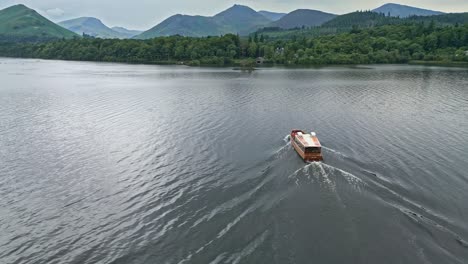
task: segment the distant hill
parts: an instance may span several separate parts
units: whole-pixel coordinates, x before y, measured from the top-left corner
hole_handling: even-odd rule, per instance
[[[433,21],[438,24],[441,25],[454,25],[458,24],[462,25],[464,24],[468,24],[468,13],[448,13],[450,14],[445,14],[433,16],[415,16],[409,17],[403,21],[422,22],[429,23]]]
[[[258,13],[262,15],[268,19],[272,21],[276,21],[280,19],[286,15],[288,13],[279,13],[267,11],[265,11],[261,10],[263,11],[258,11]]]
[[[464,25],[468,24],[468,13],[455,13],[430,16],[412,16],[407,18],[391,17],[387,16],[382,13],[377,13],[370,11],[360,11],[338,16],[319,27],[308,28],[302,29],[303,28],[284,29],[277,27],[266,27],[256,32],[262,35],[266,38],[271,40],[278,39],[288,39],[308,37],[318,37],[326,35],[335,35],[341,33],[351,32],[354,30],[359,30],[388,25],[405,25],[414,23],[419,24],[423,23],[427,25],[433,22],[439,26],[445,26]]]
[[[15,5],[0,11],[0,40],[17,41],[41,41],[46,40],[77,37],[76,34],[57,25],[39,14],[35,11],[23,5]]]
[[[178,14],[167,19],[162,22],[149,30],[142,33],[134,37],[138,39],[146,39],[153,38],[161,36],[166,36],[177,35],[195,37],[209,36],[213,36],[221,34],[221,30],[219,26],[210,17],[182,15]]]
[[[131,38],[142,33],[144,31],[134,30],[130,30],[123,27],[112,27],[111,29],[114,31],[119,33],[123,35],[127,38]]]
[[[212,36],[230,33],[246,35],[270,23],[271,21],[251,8],[239,5],[234,5],[234,6],[212,17],[181,15],[180,14],[170,17],[149,30],[135,37],[139,39],[145,39],[163,36],[177,35],[197,37],[206,36]]]
[[[238,5],[234,5],[234,6],[214,16],[213,18],[216,23],[226,30],[225,33],[238,33],[242,35],[246,35],[271,22],[272,21],[268,19],[254,10],[246,6]]]
[[[95,37],[104,38],[126,38],[127,36],[108,27],[104,24],[99,19],[91,17],[81,17],[79,18],[63,21],[57,24],[63,27],[80,35],[84,33],[91,36]]]
[[[322,25],[323,27],[332,28],[350,28],[354,26],[356,27],[363,28],[371,27],[395,23],[399,23],[400,19],[396,17],[388,17],[383,14],[369,11],[358,11],[338,16]]]
[[[391,3],[389,3],[380,7],[373,10],[372,9],[373,12],[382,13],[386,15],[390,14],[390,16],[404,18],[416,15],[417,16],[426,16],[439,15],[444,13],[442,12],[424,9],[403,5]]]
[[[327,35],[337,35],[335,34],[350,32],[353,28],[362,29],[385,25],[403,23],[404,20],[396,17],[387,17],[382,14],[369,11],[358,11],[352,13],[336,16],[332,19],[320,25],[322,26],[305,28],[298,27],[287,29],[276,27],[272,27],[264,28],[256,33],[261,34],[270,39],[287,39],[307,37],[317,37]]]
[[[336,17],[336,15],[320,11],[304,9],[300,9],[292,12],[286,15],[277,21],[274,22],[269,25],[271,27],[277,27],[287,29],[305,26],[308,27],[315,26],[319,26],[328,21]]]
[[[330,28],[336,28],[340,29],[356,27],[361,28],[365,28],[385,25],[420,22],[429,23],[433,20],[436,24],[443,25],[468,24],[468,13],[457,13],[428,16],[411,16],[406,18],[390,17],[382,13],[377,13],[370,11],[359,11],[338,16],[324,24],[323,27]]]

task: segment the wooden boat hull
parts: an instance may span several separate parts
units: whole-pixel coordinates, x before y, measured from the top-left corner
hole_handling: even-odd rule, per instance
[[[290,137],[291,143],[293,147],[301,158],[306,162],[314,162],[323,161],[323,157],[321,153],[305,153],[300,146],[296,143],[294,139],[296,135],[297,132],[301,132],[304,133],[303,131],[299,130],[293,130],[291,133]]]
[[[298,154],[304,161],[308,162],[319,161],[323,161],[323,156],[320,154],[314,154],[304,153],[300,147],[292,140],[291,143],[294,148]]]

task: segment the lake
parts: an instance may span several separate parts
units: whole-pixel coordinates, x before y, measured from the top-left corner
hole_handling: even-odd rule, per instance
[[[248,73],[227,68],[199,68],[12,59],[0,58],[0,263],[467,263],[468,249],[468,69],[398,65],[301,69],[265,68]],[[324,163],[304,163],[286,140],[287,133],[296,128],[316,132],[323,146]]]

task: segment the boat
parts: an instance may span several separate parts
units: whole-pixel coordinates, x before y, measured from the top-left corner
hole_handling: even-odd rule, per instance
[[[292,130],[290,136],[291,144],[302,159],[307,162],[318,161],[323,161],[323,157],[321,152],[322,148],[320,142],[317,137],[315,132],[307,133],[302,130]]]

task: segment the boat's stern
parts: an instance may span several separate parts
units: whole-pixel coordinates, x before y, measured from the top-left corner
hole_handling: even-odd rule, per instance
[[[309,134],[301,130],[292,130],[291,133],[290,139],[294,148],[298,154],[302,157],[304,161],[308,162],[312,162],[323,161],[322,148],[320,143],[316,135],[316,133],[312,132]]]
[[[316,162],[323,161],[323,157],[320,153],[319,155],[308,156],[306,155],[307,156],[303,159],[307,162]]]

